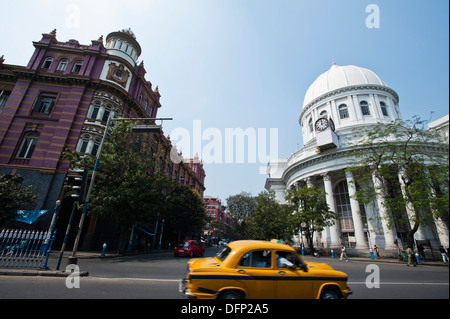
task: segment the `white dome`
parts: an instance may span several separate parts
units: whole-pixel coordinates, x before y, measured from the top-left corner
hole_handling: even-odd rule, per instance
[[[304,97],[303,108],[310,103],[324,94],[328,93],[341,88],[357,85],[368,85],[366,84],[387,86],[374,72],[368,69],[352,65],[342,66],[337,65],[333,62],[331,68],[316,79],[308,89]]]

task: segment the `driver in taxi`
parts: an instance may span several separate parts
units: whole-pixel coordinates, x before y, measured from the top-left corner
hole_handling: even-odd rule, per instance
[[[278,255],[277,260],[277,264],[278,268],[287,268],[294,269],[296,268],[294,264],[289,261],[286,257],[287,257],[287,253],[285,252],[278,252],[277,255]]]

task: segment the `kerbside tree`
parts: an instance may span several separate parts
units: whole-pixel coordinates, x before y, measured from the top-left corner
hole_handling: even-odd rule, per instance
[[[349,168],[353,173],[357,182],[356,199],[361,203],[367,204],[373,202],[376,196],[381,194],[384,198],[383,205],[387,212],[386,216],[381,216],[391,225],[399,221],[410,225],[408,233],[408,245],[413,248],[414,236],[420,225],[425,226],[430,225],[436,222],[448,228],[449,220],[448,200],[449,170],[448,154],[449,150],[448,139],[444,140],[439,133],[433,130],[426,129],[427,121],[422,120],[418,117],[414,117],[412,121],[394,121],[388,124],[378,124],[358,131],[359,138],[354,144]]]

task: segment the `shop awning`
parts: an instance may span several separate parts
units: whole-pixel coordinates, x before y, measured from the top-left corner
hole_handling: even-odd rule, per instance
[[[151,236],[153,236],[156,234],[151,233],[140,227],[136,226],[135,227],[136,229]]]
[[[16,216],[15,220],[29,224],[33,224],[37,219],[49,211],[47,210],[19,210],[16,212]]]

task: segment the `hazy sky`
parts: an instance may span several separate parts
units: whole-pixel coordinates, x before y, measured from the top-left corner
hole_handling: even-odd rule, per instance
[[[147,73],[146,77],[154,87],[159,86],[162,106],[158,115],[162,117],[172,117],[173,121],[164,123],[164,132],[174,138],[183,131],[183,155],[193,156],[197,150],[205,163],[206,177],[206,195],[218,196],[225,202],[226,197],[246,191],[256,195],[264,189],[266,175],[260,174],[268,164],[262,161],[269,156],[285,158],[302,146],[301,130],[298,121],[305,93],[315,79],[330,68],[333,60],[339,65],[355,65],[371,69],[400,96],[400,110],[405,120],[417,115],[424,119],[437,119],[449,113],[449,3],[444,0],[420,1],[386,0],[270,0],[138,0],[116,1],[15,0],[2,3],[1,10],[3,30],[0,43],[0,53],[8,64],[26,65],[34,50],[32,41],[39,41],[42,34],[57,28],[57,39],[62,42],[75,38],[83,45],[120,29],[131,28],[143,50],[139,60],[143,60]],[[230,147],[226,140],[227,132],[236,131],[240,128],[248,133],[255,133],[256,149],[246,146],[243,161],[236,142]],[[269,146],[276,150],[277,154],[269,153]]]

